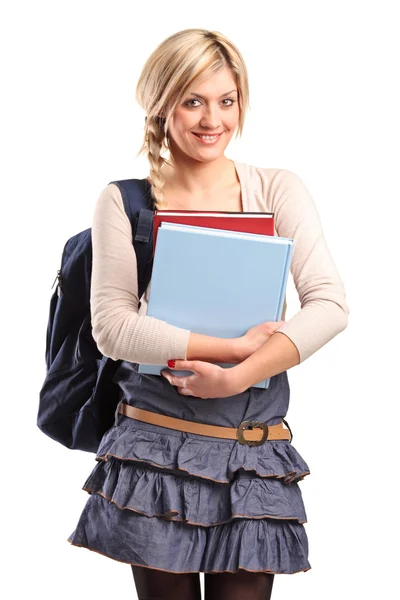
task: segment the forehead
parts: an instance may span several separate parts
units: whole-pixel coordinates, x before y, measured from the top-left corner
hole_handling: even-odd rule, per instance
[[[237,91],[237,85],[233,73],[229,68],[225,67],[225,68],[212,75],[192,84],[188,90],[189,95],[190,94],[202,95],[208,97],[218,97],[233,90]]]

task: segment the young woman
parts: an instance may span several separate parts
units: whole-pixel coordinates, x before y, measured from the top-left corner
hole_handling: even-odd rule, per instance
[[[291,270],[303,308],[287,322],[283,321],[258,324],[238,339],[224,339],[198,334],[146,315],[150,286],[139,300],[136,261],[131,228],[117,184],[108,184],[97,199],[92,227],[93,261],[91,296],[93,336],[103,354],[121,362],[114,379],[122,389],[118,421],[103,437],[94,468],[83,487],[90,494],[76,528],[67,541],[131,565],[139,599],[200,599],[199,573],[204,571],[206,600],[270,599],[274,575],[309,571],[306,513],[298,483],[311,471],[291,442],[290,429],[282,427],[290,397],[287,370],[308,358],[347,326],[348,314],[344,287],[327,247],[316,207],[302,180],[290,170],[256,167],[228,159],[224,153],[235,131],[241,134],[249,97],[246,64],[235,46],[221,33],[191,28],[168,37],[148,58],[138,82],[137,99],[146,113],[144,141],[140,152],[146,152],[150,165],[151,202],[154,208],[275,213],[275,235],[295,239]],[[167,364],[171,367],[160,376],[138,374],[138,363]],[[253,430],[236,437],[240,425],[249,420],[260,422]],[[173,368],[193,371],[193,376],[173,376]],[[268,389],[251,387],[269,376],[271,380]],[[217,366],[218,361],[236,364],[228,370]],[[178,255],[170,269],[180,268]]]

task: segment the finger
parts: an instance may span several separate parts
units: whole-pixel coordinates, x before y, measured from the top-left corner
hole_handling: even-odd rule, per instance
[[[176,361],[175,359],[175,365],[173,368],[177,370],[185,370],[192,371],[196,372],[200,366],[198,363],[202,361],[193,361],[181,360],[177,359]],[[171,368],[173,367],[168,367]]]
[[[177,391],[182,395],[187,396],[192,396],[194,395],[191,391],[190,389],[182,387],[177,387]]]
[[[161,371],[161,374],[168,380],[171,385],[183,388],[186,388],[188,383],[188,377],[178,376],[174,376],[169,373],[165,371]]]
[[[177,384],[175,381],[176,377],[175,379],[171,374],[169,374],[166,372],[161,372],[161,374],[171,385],[176,386]]]

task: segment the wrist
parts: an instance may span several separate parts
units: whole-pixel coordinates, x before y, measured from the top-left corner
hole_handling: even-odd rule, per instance
[[[241,363],[244,360],[248,357],[248,353],[246,345],[246,341],[243,336],[231,339],[232,347],[231,345],[232,351],[232,359],[230,362],[237,364]]]
[[[246,381],[244,377],[244,371],[237,366],[224,369],[224,375],[226,379],[226,385],[230,395],[236,395],[241,393],[247,390],[249,386],[248,386]]]

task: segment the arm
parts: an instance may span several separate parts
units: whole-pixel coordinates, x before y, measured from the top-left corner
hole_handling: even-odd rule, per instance
[[[102,190],[95,206],[92,228],[92,269],[90,303],[91,307],[92,334],[100,351],[114,360],[121,359],[139,363],[156,364],[166,364],[168,360],[177,358],[236,363],[240,361],[238,339],[230,339],[216,338],[191,332],[150,316],[139,315],[139,305],[136,256],[132,240],[131,224],[124,208],[120,190],[116,185],[110,184]]]
[[[346,300],[345,290],[325,240],[318,212],[311,196],[301,179],[291,171],[279,170],[271,184],[272,204],[278,236],[294,239],[293,255],[290,269],[292,273],[301,304],[301,309],[290,320],[285,322],[258,350],[240,364],[230,370],[236,382],[236,387],[242,391],[266,378],[271,377],[304,361],[339,333],[347,327],[349,310]]]
[[[189,338],[187,349],[187,360],[200,360],[210,362],[218,362],[239,363],[243,358],[243,353],[246,352],[244,345],[241,347],[240,338],[219,338],[191,332]]]
[[[289,369],[294,366],[300,363],[300,356],[296,345],[285,335],[277,331],[261,347],[243,362],[229,370],[231,377],[234,381],[235,393],[241,393],[256,383]]]

